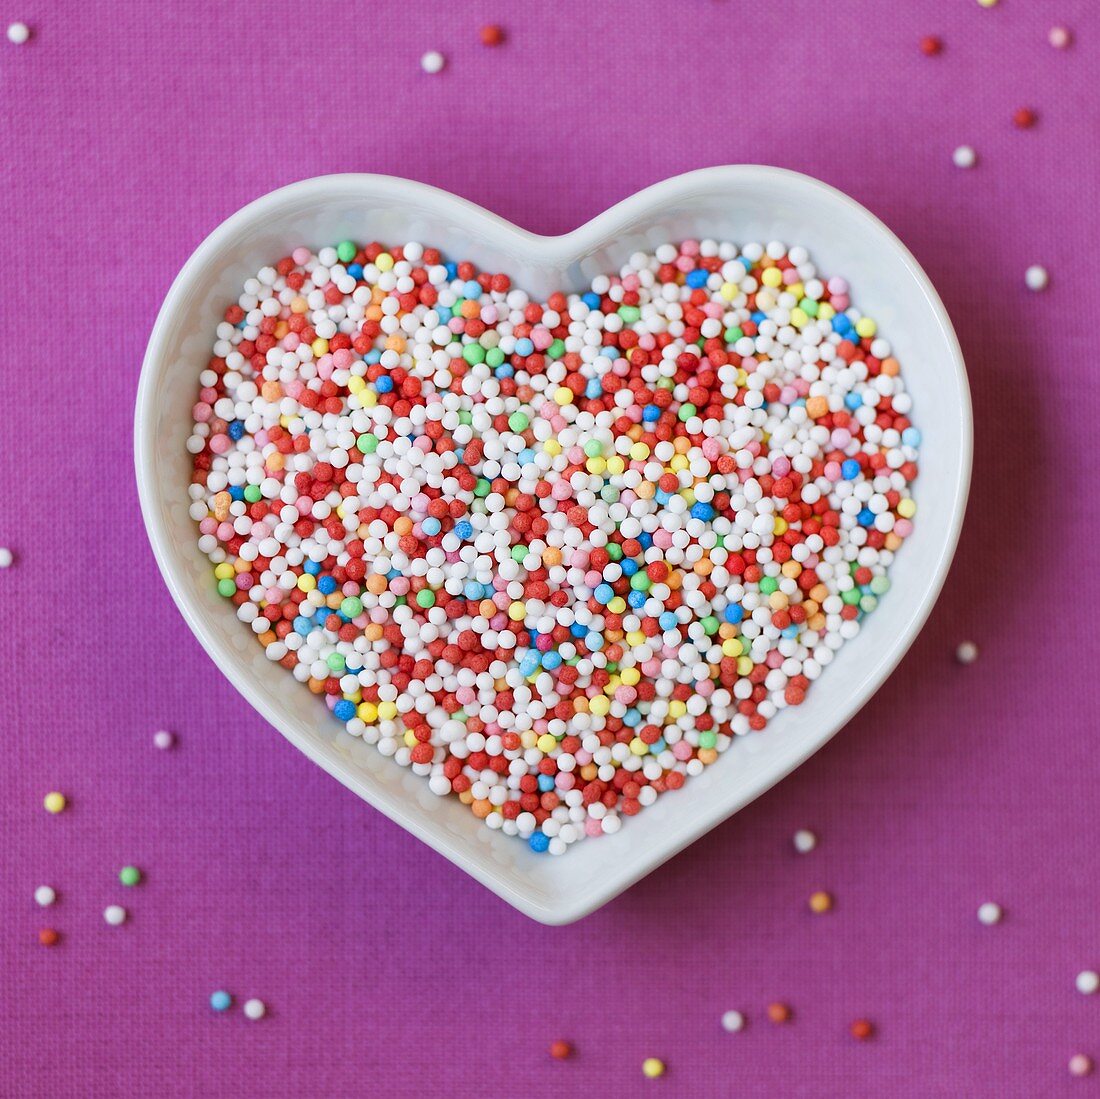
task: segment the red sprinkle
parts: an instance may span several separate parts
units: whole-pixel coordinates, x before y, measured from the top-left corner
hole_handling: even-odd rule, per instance
[[[943,46],[942,40],[938,37],[934,36],[923,36],[920,41],[920,46],[921,52],[927,56],[935,56],[942,52]]]
[[[850,1031],[853,1037],[861,1041],[866,1040],[873,1036],[874,1032],[874,1027],[867,1019],[858,1019],[851,1024]]]
[[[1034,111],[1026,107],[1020,107],[1013,113],[1013,121],[1016,126],[1023,129],[1031,128],[1038,119]]]
[[[573,1053],[573,1047],[571,1043],[561,1039],[559,1039],[552,1042],[549,1048],[549,1052],[551,1057],[557,1060],[565,1060],[570,1058]]]
[[[41,945],[49,947],[57,944],[60,939],[59,933],[54,928],[44,928],[39,931],[38,939]]]
[[[504,39],[504,33],[501,27],[495,24],[490,24],[482,27],[480,33],[480,38],[482,43],[487,46],[497,46],[503,43]]]

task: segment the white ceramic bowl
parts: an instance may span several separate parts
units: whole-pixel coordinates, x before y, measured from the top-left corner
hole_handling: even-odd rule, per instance
[[[969,484],[972,428],[969,394],[959,345],[941,302],[914,258],[877,219],[847,196],[806,176],[760,165],[710,168],[670,179],[634,195],[564,237],[535,236],[458,197],[415,182],[376,175],[337,175],[306,180],[265,195],[226,220],[195,251],[171,287],[153,329],[142,369],[135,421],[136,469],[145,523],[164,579],[193,632],[226,676],[265,718],[313,760],[370,803],[532,918],[547,924],[569,923],[602,905],[773,785],[823,745],[871,696],[905,653],[933,606],[955,549]],[[524,843],[486,828],[455,800],[432,796],[425,782],[347,734],[316,699],[280,667],[269,663],[252,635],[217,594],[209,563],[196,547],[196,530],[188,514],[190,411],[218,321],[246,277],[300,243],[316,248],[343,239],[424,242],[493,271],[504,271],[537,298],[558,289],[581,290],[595,274],[617,269],[633,251],[688,237],[803,244],[822,271],[847,277],[857,306],[876,319],[899,359],[923,437],[915,529],[891,569],[892,590],[810,691],[806,704],[782,712],[763,733],[739,738],[717,763],[625,824],[617,835],[579,844],[560,858],[535,854]]]

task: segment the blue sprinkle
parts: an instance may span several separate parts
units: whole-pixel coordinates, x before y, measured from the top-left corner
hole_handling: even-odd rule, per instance
[[[496,368],[495,373],[496,377],[510,378],[514,376],[515,371],[511,364],[506,361]]]
[[[593,631],[585,635],[585,645],[590,652],[596,652],[602,650],[604,643],[604,638],[600,633]]]
[[[464,591],[464,595],[467,600],[479,600],[483,598],[484,594],[483,586],[479,582],[473,581],[469,581],[465,586]]]
[[[631,708],[627,710],[622,719],[624,724],[630,727],[636,727],[643,722],[642,716],[639,710],[635,708]]]
[[[657,755],[667,749],[667,743],[663,737],[661,737],[650,746],[650,754]]]
[[[797,636],[799,627],[795,624],[793,624],[781,630],[781,636],[788,639],[793,638]]]
[[[637,562],[629,558],[627,558],[621,561],[621,567],[623,574],[627,577],[633,576],[638,570],[639,566]]]
[[[644,422],[655,422],[660,418],[661,410],[656,404],[648,404],[643,408],[642,417]]]
[[[363,268],[361,264],[353,263],[346,268],[348,275],[357,280],[361,278],[363,274]]]
[[[391,392],[394,387],[393,379],[388,375],[384,374],[377,378],[374,384],[377,392],[385,394]]]
[[[627,601],[629,606],[634,609],[639,609],[643,607],[647,600],[647,596],[644,592],[636,590],[631,590],[627,597]]]
[[[471,523],[466,520],[461,520],[454,526],[454,532],[460,539],[469,539],[473,534],[473,528]]]
[[[714,519],[716,514],[714,507],[709,503],[698,502],[692,506],[690,513],[692,518],[708,522]]]
[[[602,383],[597,379],[592,379],[587,382],[585,393],[586,398],[592,400],[600,397],[603,393]]]
[[[516,341],[515,348],[515,354],[524,357],[530,356],[534,351],[534,343],[528,338],[524,337]]]
[[[767,314],[762,311],[757,311],[752,314],[752,319],[754,323],[758,324],[767,318]]]
[[[725,608],[724,615],[726,622],[735,625],[739,624],[743,620],[744,614],[744,608],[739,604],[734,603],[729,605]]]
[[[229,423],[227,432],[231,439],[236,440],[240,440],[246,433],[244,422],[240,420],[234,420]]]
[[[678,619],[674,611],[663,611],[657,620],[662,631],[669,631],[677,627],[678,623]]]
[[[875,514],[868,508],[864,508],[859,513],[857,517],[858,523],[864,527],[870,527],[874,524],[875,518]]]
[[[445,325],[453,316],[453,312],[450,307],[438,305],[436,307],[436,311],[440,325]]]
[[[522,467],[529,465],[535,462],[537,456],[535,451],[529,448],[526,448],[517,455],[517,463]]]
[[[560,667],[563,662],[562,656],[556,650],[549,650],[542,655],[541,661],[543,668],[548,671],[552,671]]]
[[[244,486],[231,486],[228,490],[232,500],[237,501],[242,501],[244,498]]]
[[[604,605],[608,604],[614,597],[614,591],[610,584],[605,583],[601,583],[596,588],[593,594],[595,599],[599,602]]]
[[[364,361],[369,365],[373,365],[380,362],[381,355],[381,351],[375,348],[369,351],[364,357]]]
[[[338,584],[336,580],[331,575],[321,576],[317,583],[317,589],[324,595],[331,594],[337,590]]]
[[[594,310],[599,308],[601,300],[600,296],[594,292],[590,291],[582,295],[582,301],[587,305],[590,310]]]
[[[227,1010],[231,1003],[231,995],[224,991],[218,990],[211,994],[210,999],[210,1007],[219,1012]]]
[[[844,404],[848,409],[853,411],[859,408],[863,403],[862,397],[858,393],[850,392],[844,397]]]
[[[643,550],[647,550],[653,546],[653,535],[649,532],[643,532],[638,535],[636,540],[638,541]]]
[[[322,570],[322,567],[320,563],[311,559],[307,559],[304,565],[304,571],[309,574],[314,576],[319,575]]]
[[[540,665],[540,654],[536,651],[528,651],[520,661],[519,670],[523,676],[528,677],[535,674]]]
[[[346,700],[341,700],[335,704],[333,711],[334,715],[341,721],[348,721],[355,717],[356,713],[356,707],[353,702]]]
[[[548,775],[539,775],[537,781],[540,792],[548,792],[554,788],[555,784],[554,776]]]
[[[482,286],[475,280],[470,280],[465,282],[462,288],[462,293],[465,298],[476,300],[479,299],[482,293]]]
[[[847,480],[852,480],[859,476],[860,470],[860,466],[858,461],[854,459],[846,459],[841,466],[841,476]]]
[[[709,272],[701,268],[697,268],[688,273],[686,277],[686,282],[689,287],[693,288],[700,288],[705,287],[709,277]]]
[[[433,537],[439,534],[441,526],[440,520],[434,517],[428,517],[423,520],[421,524],[421,528],[424,534],[429,537]]]
[[[295,618],[293,625],[294,632],[304,637],[310,633],[314,627],[312,619],[301,615]]]
[[[550,842],[550,838],[540,831],[535,831],[529,839],[529,845],[532,850],[538,853],[543,853],[548,849]]]
[[[575,622],[569,627],[570,633],[574,638],[583,638],[588,632],[588,627],[578,622]]]
[[[902,441],[904,445],[912,447],[918,447],[922,439],[921,433],[917,428],[909,427],[902,432]]]
[[[444,265],[447,279],[452,281],[457,278],[458,266],[455,262],[449,262]]]
[[[655,493],[655,498],[660,505],[666,504],[672,497],[673,493],[666,492],[665,490],[658,488]]]

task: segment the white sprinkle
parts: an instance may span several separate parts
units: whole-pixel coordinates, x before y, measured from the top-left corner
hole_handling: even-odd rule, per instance
[[[154,744],[158,749],[165,750],[172,748],[175,740],[174,736],[171,732],[164,730],[160,730],[155,733],[153,738]]]
[[[30,28],[24,22],[14,22],[7,27],[7,37],[10,42],[17,45],[21,45],[27,42],[30,37]]]
[[[1077,975],[1075,983],[1077,990],[1082,994],[1087,995],[1091,995],[1097,992],[1100,987],[1100,975],[1096,971],[1084,970]]]
[[[979,648],[973,641],[963,641],[958,646],[955,653],[956,659],[960,664],[967,665],[974,663],[977,659],[979,655]]]
[[[4,547],[0,547],[0,568],[7,568],[11,566],[14,560],[12,551],[8,548]]]
[[[54,889],[47,885],[41,885],[35,889],[34,896],[34,900],[39,906],[48,907],[54,904],[56,900],[56,893]]]
[[[1070,1073],[1075,1076],[1080,1077],[1090,1075],[1093,1069],[1093,1060],[1086,1054],[1078,1053],[1071,1057],[1068,1065]]]
[[[977,913],[979,921],[983,924],[989,926],[997,924],[1001,921],[1003,913],[1001,906],[994,902],[986,902],[980,905]]]
[[[1051,46],[1059,49],[1063,49],[1069,46],[1072,40],[1071,32],[1066,28],[1062,26],[1055,26],[1049,31],[1048,40]]]
[[[817,842],[817,838],[814,832],[806,829],[800,829],[793,835],[792,842],[797,852],[801,854],[807,854],[815,849]]]
[[[965,145],[961,145],[954,150],[953,159],[955,166],[965,169],[973,168],[977,160],[975,151],[971,146]]]
[[[725,1011],[721,1018],[721,1024],[724,1030],[731,1033],[741,1031],[745,1022],[743,1014],[735,1010]]]
[[[1027,287],[1033,291],[1037,292],[1046,289],[1049,283],[1049,274],[1043,266],[1035,264],[1028,267],[1025,273],[1025,282]]]
[[[246,1001],[243,1006],[243,1011],[246,1017],[251,1020],[258,1020],[264,1017],[266,1010],[264,1002],[256,998],[253,998]]]
[[[119,905],[109,905],[104,911],[103,915],[106,922],[112,926],[118,926],[125,922],[127,915],[126,909]]]
[[[445,59],[442,53],[433,50],[427,52],[422,55],[420,62],[422,70],[430,74],[435,74],[440,72],[445,66]]]

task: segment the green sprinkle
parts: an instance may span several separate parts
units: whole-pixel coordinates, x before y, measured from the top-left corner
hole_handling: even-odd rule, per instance
[[[220,595],[227,598],[231,598],[237,591],[237,586],[234,580],[230,579],[223,579],[218,581],[217,588]]]
[[[357,438],[356,446],[359,451],[364,454],[371,454],[375,452],[379,443],[378,437],[372,433],[364,433]]]
[[[743,338],[744,334],[742,329],[738,326],[733,326],[726,329],[724,333],[724,340],[728,343],[734,343]]]
[[[610,542],[604,547],[611,561],[619,562],[623,556],[623,551],[620,544],[614,542]]]
[[[815,317],[818,315],[819,303],[811,299],[804,297],[799,303],[799,307],[810,317]]]
[[[528,554],[529,552],[528,548],[522,544],[517,544],[511,548],[511,558],[517,563],[521,563]]]
[[[526,414],[517,411],[511,414],[508,420],[508,426],[513,433],[519,434],[525,431],[529,425],[529,419]]]
[[[890,588],[890,580],[885,576],[876,576],[872,578],[869,586],[873,594],[880,596],[886,593]]]
[[[474,491],[475,496],[482,498],[486,497],[491,491],[491,482],[485,478],[478,478]]]
[[[416,602],[422,608],[429,608],[435,605],[436,601],[435,593],[430,588],[424,588],[419,591],[416,596]]]
[[[857,586],[845,591],[841,594],[842,601],[848,605],[858,605],[862,597],[862,594]]]
[[[463,410],[458,413],[460,424],[468,426],[472,424],[472,413],[465,410]]]
[[[342,263],[347,264],[353,260],[357,251],[357,247],[353,241],[345,240],[338,244],[336,250],[338,258]]]
[[[702,749],[712,749],[716,746],[717,740],[717,734],[712,731],[704,731],[699,734],[699,747]]]
[[[697,409],[695,405],[689,402],[682,403],[678,412],[678,419],[682,422],[686,422],[697,414]]]
[[[477,365],[483,363],[486,358],[486,350],[478,343],[471,343],[464,346],[462,354],[465,361],[471,365]]]
[[[498,347],[492,347],[486,352],[485,361],[490,367],[495,369],[503,364],[505,360],[505,356],[502,350]]]
[[[331,671],[342,674],[345,670],[346,664],[344,656],[338,652],[334,652],[327,657],[326,662]]]
[[[127,865],[123,867],[119,873],[119,879],[122,884],[128,886],[133,886],[138,884],[141,880],[142,876],[140,870],[136,867]]]
[[[584,452],[588,457],[593,458],[601,456],[603,452],[603,446],[598,440],[592,439],[584,444]]]
[[[556,360],[562,357],[565,352],[565,343],[560,339],[554,339],[546,351],[546,356],[552,360]]]
[[[244,490],[244,496],[245,500],[251,503],[255,503],[260,501],[262,497],[261,489],[259,485],[247,485]]]
[[[350,596],[342,600],[340,607],[340,612],[349,619],[354,618],[361,614],[363,609],[362,601],[358,597]]]
[[[621,319],[627,324],[631,324],[637,322],[640,318],[640,307],[626,304],[620,306],[617,312]]]
[[[711,636],[717,633],[720,624],[718,618],[714,616],[706,616],[701,620],[701,624],[706,634]]]
[[[630,589],[644,592],[650,589],[652,582],[644,570],[640,570],[633,575],[630,579]]]
[[[766,576],[760,580],[760,589],[762,593],[769,595],[778,590],[779,584],[777,578]]]

